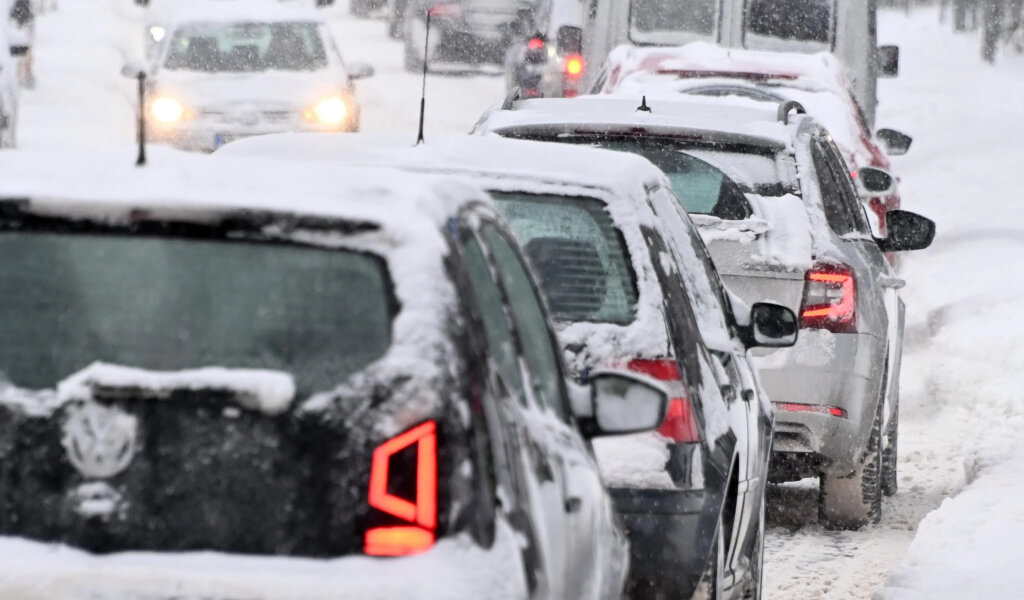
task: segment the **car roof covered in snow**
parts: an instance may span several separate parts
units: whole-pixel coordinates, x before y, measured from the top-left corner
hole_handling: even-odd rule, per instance
[[[81,152],[13,152],[0,154],[0,199],[25,201],[30,212],[119,221],[141,210],[155,219],[209,222],[247,214],[263,214],[377,224],[380,228],[436,230],[463,205],[473,201],[490,202],[485,193],[468,182],[442,177],[402,173],[401,178],[384,169],[349,168],[252,158],[214,158],[161,149],[151,149],[149,165],[135,167],[133,151]]]
[[[835,93],[848,93],[849,85],[842,66],[836,57],[827,52],[813,53],[780,52],[725,48],[706,42],[695,42],[680,47],[651,47],[619,46],[610,53],[606,63],[608,75],[603,87],[606,92],[615,91],[624,79],[635,73],[680,77],[705,77],[713,75],[746,79],[758,82],[774,81],[809,91],[831,91]]]
[[[510,110],[494,109],[484,116],[476,130],[482,133],[577,133],[635,131],[641,130],[647,133],[701,137],[713,134],[714,139],[733,143],[782,149],[790,146],[793,132],[790,127],[778,121],[778,105],[736,97],[714,98],[680,96],[676,92],[646,97],[647,111],[640,110],[644,97],[612,95],[589,96],[567,99],[530,99],[515,102]]]
[[[604,202],[613,221],[623,234],[637,279],[639,297],[635,321],[628,325],[606,323],[576,322],[560,328],[562,346],[577,345],[586,348],[587,358],[567,355],[567,361],[577,370],[590,365],[582,364],[588,358],[597,362],[629,356],[662,356],[669,349],[662,309],[664,299],[641,228],[646,227],[660,230],[662,226],[647,203],[647,192],[654,187],[671,188],[664,174],[646,159],[632,154],[579,146],[465,135],[431,136],[423,145],[414,146],[408,137],[355,134],[280,134],[236,141],[219,150],[214,156],[283,156],[302,161],[329,161],[333,164],[392,165],[412,170],[466,176],[490,191],[499,191],[591,197]]]
[[[322,23],[324,18],[309,4],[296,2],[283,3],[277,0],[187,0],[179,3],[161,5],[150,18],[156,18],[171,25],[206,22],[309,22]]]

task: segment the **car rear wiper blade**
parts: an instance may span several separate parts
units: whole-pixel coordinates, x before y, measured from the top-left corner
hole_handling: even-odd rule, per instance
[[[60,382],[57,387],[57,397],[62,401],[85,400],[96,398],[116,399],[127,398],[141,398],[161,400],[171,399],[182,392],[208,392],[223,395],[245,408],[273,415],[282,414],[290,408],[295,396],[295,383],[291,374],[271,370],[212,367],[173,371],[157,371],[96,362]]]

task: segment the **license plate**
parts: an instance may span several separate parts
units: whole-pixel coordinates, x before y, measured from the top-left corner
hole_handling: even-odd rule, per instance
[[[219,134],[215,134],[214,139],[214,148],[216,149],[230,142],[241,138],[246,136],[239,135]]]

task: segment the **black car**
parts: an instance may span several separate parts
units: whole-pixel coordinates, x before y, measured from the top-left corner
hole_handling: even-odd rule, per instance
[[[428,66],[501,65],[509,47],[517,39],[518,11],[521,0],[394,0],[390,29],[405,42],[405,68],[416,71],[423,68],[424,61],[429,62]],[[427,15],[429,11],[430,17],[429,49],[427,45]]]
[[[392,171],[289,167],[283,172],[271,161],[181,161],[172,168],[178,188],[150,193],[168,182],[167,171],[128,173],[67,167],[82,179],[20,185],[15,176],[0,184],[1,369],[0,424],[0,598],[31,587],[30,598],[150,599],[435,598],[619,598],[625,575],[626,546],[585,437],[657,427],[666,410],[667,394],[655,380],[624,372],[595,372],[590,391],[568,386],[544,305],[518,247],[487,196],[468,184]]]
[[[296,160],[377,166],[390,165],[417,171],[463,175],[489,191],[524,249],[550,306],[562,351],[574,376],[585,382],[609,365],[660,379],[670,394],[669,409],[658,433],[594,440],[599,466],[630,539],[632,561],[628,592],[632,599],[686,598],[714,591],[713,598],[759,592],[764,528],[763,514],[773,415],[747,354],[748,347],[793,345],[798,323],[792,311],[776,305],[733,306],[691,221],[679,203],[665,174],[645,159],[622,152],[477,136],[436,136],[414,148],[391,139],[361,134],[342,136],[271,135],[237,142],[219,151],[233,156],[288,156]]]

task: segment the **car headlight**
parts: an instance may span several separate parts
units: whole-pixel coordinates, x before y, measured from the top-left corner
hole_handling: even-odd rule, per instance
[[[312,115],[320,122],[333,125],[342,123],[348,117],[349,109],[345,101],[340,97],[334,96],[323,100],[316,104],[312,110]]]
[[[158,25],[154,25],[149,28],[149,33],[153,41],[157,43],[161,42],[164,38],[166,34],[166,31],[164,27]]]
[[[155,99],[151,105],[151,114],[157,121],[167,124],[177,123],[183,119],[185,115],[185,107],[178,101],[169,97],[162,96]]]

